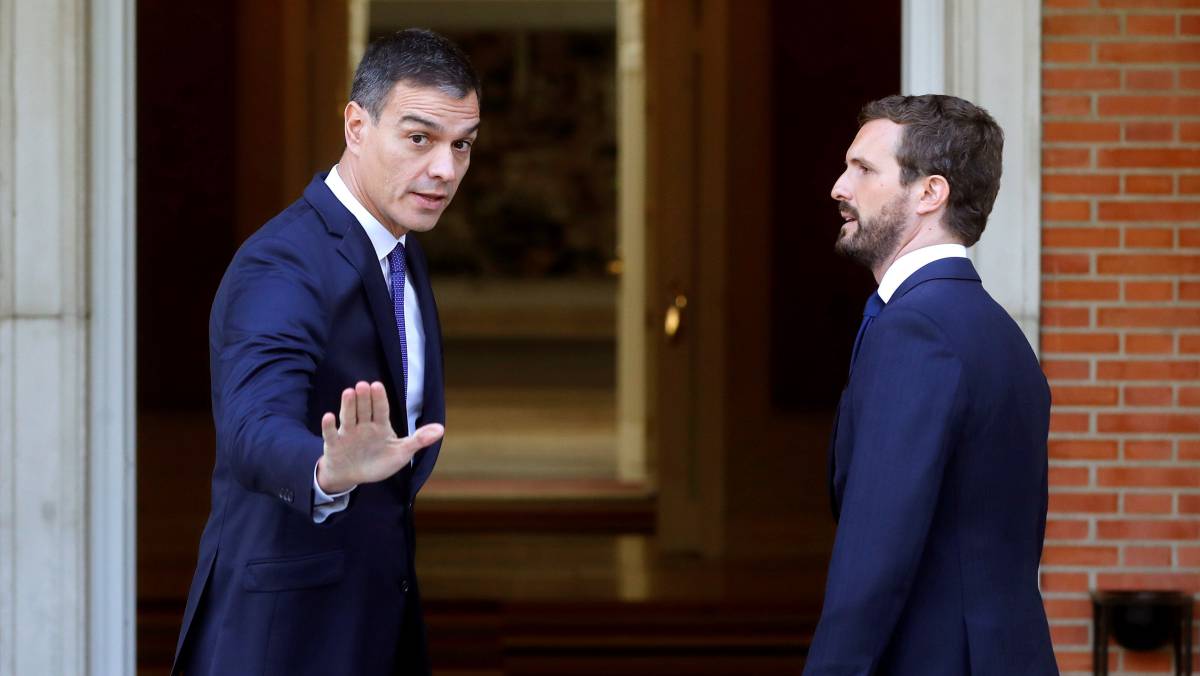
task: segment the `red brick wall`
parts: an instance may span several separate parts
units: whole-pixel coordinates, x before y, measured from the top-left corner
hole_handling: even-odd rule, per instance
[[[1063,673],[1091,674],[1091,610],[1087,591],[1096,588],[1178,588],[1200,594],[1200,0],[1043,0],[1043,261],[1042,356],[1055,401],[1051,426],[1051,495],[1042,583],[1056,648]],[[1111,646],[1110,674],[1163,673],[1172,665],[1169,652],[1133,654]]]

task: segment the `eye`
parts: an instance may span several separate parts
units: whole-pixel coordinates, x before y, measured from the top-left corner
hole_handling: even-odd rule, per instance
[[[412,143],[419,146],[428,144],[428,136],[423,134],[413,134],[408,137]]]
[[[468,140],[461,140],[453,142],[452,146],[455,150],[466,152],[470,150],[472,146],[472,141]]]

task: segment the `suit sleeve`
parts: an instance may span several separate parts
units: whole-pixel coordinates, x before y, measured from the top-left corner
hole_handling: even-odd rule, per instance
[[[888,308],[878,317],[864,339],[849,391],[854,437],[821,616],[804,673],[808,676],[866,676],[874,674],[908,598],[924,548],[942,485],[945,468],[962,417],[966,396],[962,367],[938,327],[926,316],[903,307]]]
[[[327,323],[316,276],[311,272],[311,263],[293,244],[274,237],[250,241],[233,261],[214,306],[211,328],[214,402],[220,402],[214,413],[219,441],[236,480],[246,489],[269,494],[308,516],[312,508],[313,467],[323,452],[323,441],[319,434],[319,419],[312,419],[308,407],[316,367],[322,358]]]

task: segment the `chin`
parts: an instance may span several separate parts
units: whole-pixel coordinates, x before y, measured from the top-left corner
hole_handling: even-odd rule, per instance
[[[437,217],[432,218],[424,217],[425,218],[410,219],[409,223],[412,224],[406,229],[411,232],[423,233],[428,232],[434,229],[439,221]]]
[[[859,243],[853,233],[847,233],[844,229],[835,243],[834,247],[835,251],[853,259],[858,257],[859,253]]]
[[[404,209],[388,214],[393,223],[399,224],[406,232],[414,232],[421,233],[430,231],[436,226],[441,214],[440,212],[436,214],[431,214],[426,211],[415,211]]]

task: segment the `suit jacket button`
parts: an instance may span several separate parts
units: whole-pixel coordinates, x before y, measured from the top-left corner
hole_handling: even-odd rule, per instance
[[[406,579],[401,581],[400,589],[402,593],[407,594],[409,591],[409,583]]]

